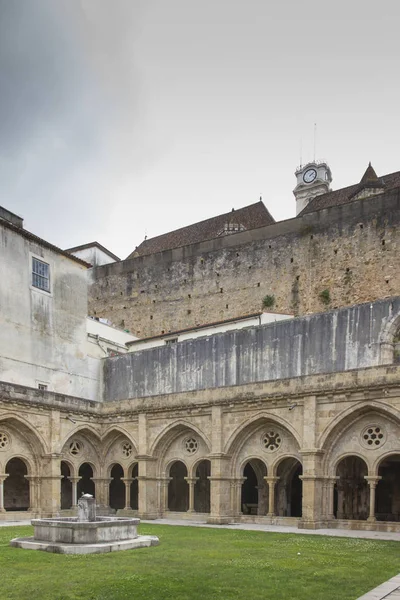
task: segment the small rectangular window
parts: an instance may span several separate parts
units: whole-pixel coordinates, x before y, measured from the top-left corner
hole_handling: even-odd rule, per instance
[[[39,383],[38,385],[38,389],[44,391],[46,391],[48,388],[49,387],[45,384],[43,384]]]
[[[172,344],[176,343],[178,342],[178,338],[176,337],[177,338],[172,338],[165,340],[165,344],[169,345]]]
[[[49,264],[43,262],[33,257],[32,258],[32,286],[48,292],[50,292],[50,269]]]

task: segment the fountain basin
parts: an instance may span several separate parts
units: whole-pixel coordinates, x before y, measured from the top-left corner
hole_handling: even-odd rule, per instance
[[[10,542],[10,546],[26,549],[39,550],[61,554],[82,554],[101,553],[145,547],[158,545],[159,541],[156,536],[138,536],[137,527],[140,521],[138,518],[120,517],[106,517],[96,516],[95,499],[89,494],[84,494],[78,501],[78,518],[71,517],[61,518],[35,519],[31,521],[34,528],[34,537],[26,538],[15,538]]]
[[[138,538],[137,527],[140,521],[138,518],[127,518],[97,517],[95,521],[91,521],[83,522],[73,518],[41,519],[34,519],[31,522],[34,527],[34,539],[36,540],[60,543],[85,544],[92,544],[113,541],[113,542]]]

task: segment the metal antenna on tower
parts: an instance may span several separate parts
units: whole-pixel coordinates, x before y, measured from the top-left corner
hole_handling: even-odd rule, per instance
[[[316,139],[317,125],[318,124],[314,123],[314,163],[316,159]]]
[[[302,168],[302,136],[300,139],[300,168]]]

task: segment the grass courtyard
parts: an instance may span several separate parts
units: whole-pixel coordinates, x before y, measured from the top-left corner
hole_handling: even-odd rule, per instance
[[[74,599],[97,600],[228,600],[232,599],[255,600],[354,600],[372,588],[400,572],[400,543],[307,535],[281,534],[232,530],[141,524],[140,533],[158,535],[161,544],[157,547],[101,555],[69,556],[12,548],[7,545],[11,538],[33,535],[33,527],[0,527],[0,599],[5,600],[36,600],[70,600]]]

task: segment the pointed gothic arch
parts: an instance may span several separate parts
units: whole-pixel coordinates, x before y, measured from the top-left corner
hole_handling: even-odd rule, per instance
[[[236,454],[240,446],[244,444],[247,439],[252,433],[255,430],[265,423],[275,423],[290,433],[293,437],[298,447],[301,445],[301,438],[299,434],[292,425],[285,419],[273,413],[267,411],[263,411],[251,417],[235,429],[228,439],[223,450],[228,454]]]

